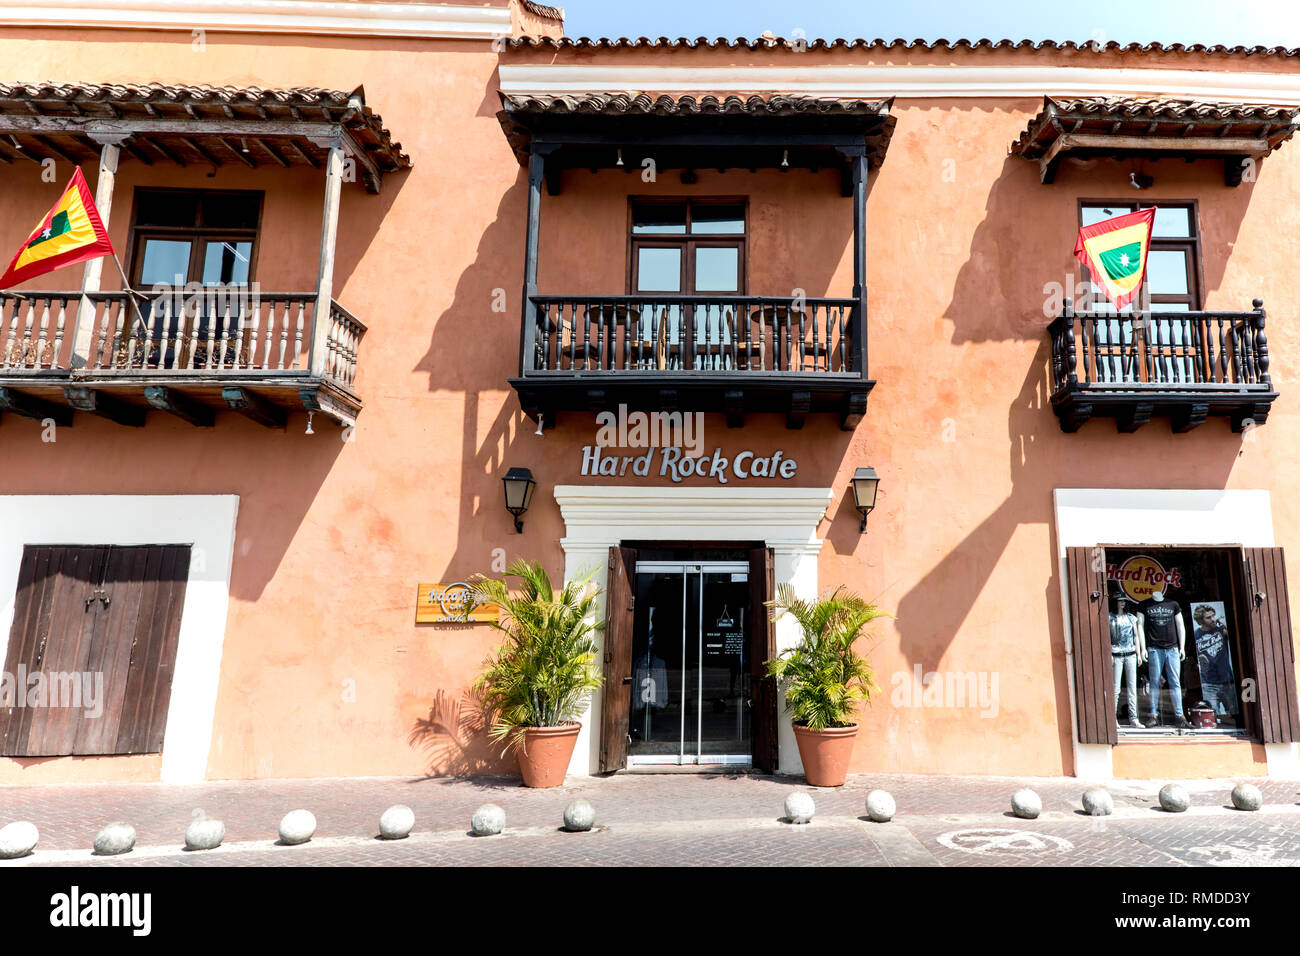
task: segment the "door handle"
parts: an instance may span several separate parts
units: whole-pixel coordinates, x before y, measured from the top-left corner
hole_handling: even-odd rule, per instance
[[[626,676],[622,678],[622,685],[631,685],[632,681],[632,676]]]

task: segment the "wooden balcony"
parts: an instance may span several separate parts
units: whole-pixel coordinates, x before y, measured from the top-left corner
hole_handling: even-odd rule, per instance
[[[354,423],[362,404],[353,390],[359,345],[366,327],[334,301],[324,321],[324,360],[313,365],[311,353],[317,332],[316,293],[266,293],[243,289],[220,293],[175,292],[151,298],[119,292],[80,293],[73,291],[0,293],[0,411],[70,425],[75,411],[90,413],[130,426],[142,426],[150,409],[170,413],[195,426],[212,426],[217,410],[234,410],[267,427],[282,428],[290,411],[313,411],[347,426]]]
[[[1276,395],[1269,374],[1269,357],[1262,300],[1255,299],[1252,312],[1139,312],[1131,314],[1074,313],[1067,298],[1064,312],[1048,326],[1052,345],[1052,405],[1065,432],[1075,432],[1092,417],[1114,417],[1121,432],[1132,432],[1155,416],[1169,416],[1174,432],[1185,432],[1205,422],[1208,416],[1226,416],[1235,432],[1265,422]]]
[[[521,375],[512,381],[527,415],[553,425],[557,412],[615,410],[621,403],[638,410],[723,412],[730,427],[742,426],[746,412],[779,412],[786,415],[788,427],[800,428],[809,412],[838,412],[843,428],[852,429],[861,419],[872,383],[865,375],[865,330],[858,299],[679,295],[585,296],[531,295],[525,317]]]

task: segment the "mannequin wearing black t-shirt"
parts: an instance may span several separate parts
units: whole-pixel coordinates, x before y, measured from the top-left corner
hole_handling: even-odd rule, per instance
[[[1150,718],[1146,726],[1157,726],[1159,722],[1159,699],[1162,684],[1167,682],[1175,716],[1175,725],[1183,728],[1189,726],[1183,711],[1181,688],[1181,666],[1185,656],[1185,629],[1181,607],[1176,601],[1167,600],[1163,591],[1157,591],[1141,606],[1148,654],[1148,665],[1150,692]]]

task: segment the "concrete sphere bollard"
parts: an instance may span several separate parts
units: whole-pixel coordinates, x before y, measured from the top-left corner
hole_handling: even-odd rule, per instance
[[[793,792],[786,797],[783,804],[785,818],[792,824],[802,825],[810,822],[815,812],[815,804],[811,795],[803,792]]]
[[[1191,799],[1187,790],[1182,786],[1176,783],[1170,783],[1162,787],[1158,795],[1158,800],[1161,808],[1167,812],[1178,813],[1186,811],[1190,805]]]
[[[1113,814],[1113,799],[1109,791],[1102,787],[1095,787],[1087,790],[1083,793],[1082,799],[1083,807],[1086,813],[1093,816],[1103,816]]]
[[[1027,819],[1036,819],[1042,811],[1042,800],[1036,792],[1028,788],[1023,788],[1013,793],[1011,800],[1011,807],[1013,814],[1017,817]]]
[[[866,800],[866,809],[868,817],[875,822],[889,822],[896,812],[896,803],[891,794],[886,791],[877,789],[868,793]]]
[[[297,845],[305,843],[311,840],[315,832],[317,825],[316,819],[310,811],[303,809],[298,809],[286,814],[280,823],[278,831],[280,841],[285,845]]]
[[[499,834],[503,831],[505,824],[505,811],[500,807],[493,804],[486,804],[474,812],[471,822],[471,830],[475,836],[486,836]]]
[[[415,824],[415,813],[410,807],[403,805],[394,805],[386,810],[381,816],[379,823],[380,836],[386,840],[398,840],[408,838]]]
[[[1231,795],[1232,804],[1236,809],[1246,811],[1258,811],[1262,806],[1263,802],[1262,793],[1255,785],[1247,783],[1239,783],[1234,788]]]
[[[190,824],[185,833],[185,849],[192,851],[211,850],[220,846],[225,837],[225,827],[223,821],[212,819],[199,819]]]
[[[0,859],[16,859],[24,857],[31,853],[39,840],[39,832],[35,825],[27,821],[13,822],[0,829]]]
[[[94,840],[93,851],[95,855],[120,855],[131,851],[134,847],[136,840],[136,832],[133,827],[128,824],[119,822],[109,824],[99,831]]]
[[[565,830],[572,832],[584,832],[589,831],[593,828],[595,820],[595,810],[587,800],[579,798],[569,802],[564,811],[563,818]]]

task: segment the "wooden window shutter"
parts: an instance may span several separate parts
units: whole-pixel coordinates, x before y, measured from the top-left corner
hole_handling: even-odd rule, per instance
[[[1114,684],[1111,658],[1104,550],[1096,547],[1072,547],[1067,549],[1066,564],[1078,738],[1080,743],[1114,745],[1119,741],[1114,709]]]
[[[1248,602],[1254,675],[1257,685],[1257,703],[1261,738],[1264,743],[1287,743],[1300,740],[1300,716],[1298,712],[1295,656],[1283,548],[1243,548],[1243,556],[1249,593]]]
[[[770,609],[764,604],[775,596],[773,551],[769,548],[751,548],[748,553],[752,635],[751,644],[750,699],[752,703],[751,726],[753,741],[752,763],[755,769],[770,773],[777,772],[778,756],[778,690],[775,679],[766,676],[765,662],[776,656],[775,627]]]
[[[635,616],[634,577],[637,553],[635,549],[614,546],[609,549],[608,582],[605,595],[604,674],[602,701],[599,769],[603,774],[626,767],[631,696],[633,632]]]

